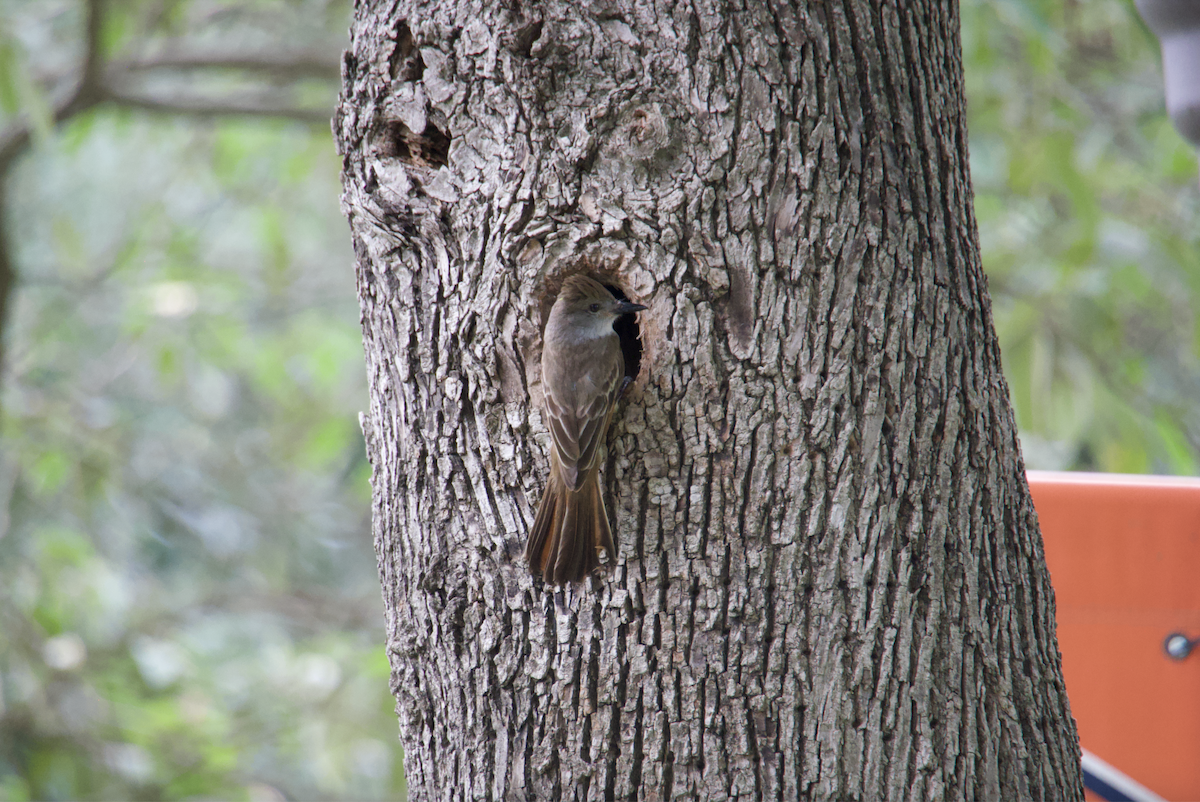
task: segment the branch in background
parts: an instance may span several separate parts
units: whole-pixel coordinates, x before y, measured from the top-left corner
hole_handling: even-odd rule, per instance
[[[262,73],[289,79],[307,77],[337,80],[339,76],[339,60],[336,53],[322,50],[313,50],[285,53],[239,52],[213,52],[180,50],[172,52],[169,47],[166,52],[157,55],[117,61],[111,64],[111,71],[118,73],[130,73],[160,70],[226,69]]]
[[[102,80],[103,62],[100,41],[103,24],[104,0],[88,0],[86,7],[85,38],[85,51],[81,66],[80,73],[69,89],[60,93],[52,103],[52,119],[56,125],[98,103],[101,99],[100,85]],[[5,175],[13,160],[30,142],[33,130],[33,120],[26,114],[0,132],[0,177]]]
[[[5,340],[11,298],[17,275],[12,260],[11,247],[7,235],[7,216],[4,180],[13,161],[30,143],[33,130],[33,120],[27,115],[0,131],[0,376],[3,376],[6,355]],[[100,41],[103,24],[104,0],[86,0],[85,51],[80,74],[74,86],[53,103],[53,120],[56,125],[98,103],[102,97],[98,89],[103,66]]]
[[[296,120],[305,123],[326,126],[330,124],[332,110],[300,107],[280,102],[272,98],[261,95],[247,95],[213,98],[173,96],[163,96],[113,87],[106,90],[105,99],[115,105],[159,113],[179,114],[204,118],[222,116],[246,116]]]
[[[59,97],[51,103],[52,111],[51,117],[55,125],[61,124],[72,117],[91,108],[103,100],[103,91],[98,82],[89,81],[86,76],[67,91],[58,93]],[[30,144],[34,128],[34,121],[26,113],[0,131],[0,176],[5,175],[13,160]]]
[[[81,93],[85,94],[99,83],[103,68],[103,56],[100,43],[104,21],[104,6],[107,0],[87,0],[86,7],[85,36],[85,49],[83,65],[79,83]]]

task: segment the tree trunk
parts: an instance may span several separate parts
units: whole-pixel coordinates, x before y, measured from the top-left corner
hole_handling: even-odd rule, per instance
[[[979,257],[968,170],[957,5],[943,0],[729,5],[716,3],[366,0],[356,11],[335,132],[344,161],[344,204],[354,236],[372,406],[362,422],[374,471],[374,518],[392,672],[412,798],[1081,799],[1079,752],[1056,649],[1053,595],[1024,475]],[[619,555],[609,573],[557,592],[530,578],[521,553],[547,473],[548,438],[540,410],[540,331],[562,278],[583,270],[642,302],[640,371],[610,429],[604,482]]]

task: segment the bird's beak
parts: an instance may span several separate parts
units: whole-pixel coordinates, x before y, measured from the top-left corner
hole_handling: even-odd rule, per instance
[[[616,305],[615,309],[618,316],[633,313],[647,309],[649,307],[639,304],[633,303],[626,301],[619,301]]]

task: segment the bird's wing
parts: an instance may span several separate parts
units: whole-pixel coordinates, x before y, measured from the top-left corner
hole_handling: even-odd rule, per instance
[[[572,490],[578,490],[584,478],[594,466],[614,407],[623,369],[622,360],[612,360],[607,374],[598,385],[601,389],[589,398],[581,399],[584,403],[574,408],[557,400],[550,394],[545,395],[549,422],[549,427],[565,485]]]

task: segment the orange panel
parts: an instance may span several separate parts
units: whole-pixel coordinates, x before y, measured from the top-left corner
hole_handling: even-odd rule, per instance
[[[1067,688],[1083,747],[1158,794],[1170,800],[1200,800],[1200,648],[1184,661],[1171,660],[1163,651],[1163,640],[1173,631],[1200,638],[1200,480],[1162,477],[1029,472],[1028,476],[1041,527],[1057,604],[1058,635]]]

